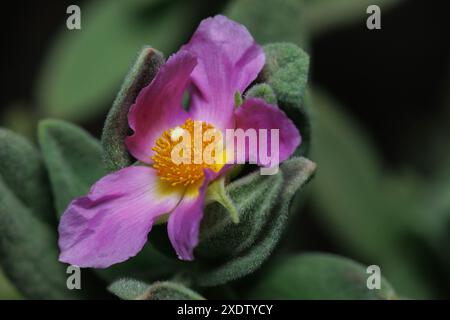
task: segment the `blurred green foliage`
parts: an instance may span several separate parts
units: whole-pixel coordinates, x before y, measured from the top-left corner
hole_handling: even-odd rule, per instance
[[[289,42],[297,44],[304,48],[308,45],[307,36],[303,15],[303,1],[299,0],[234,0],[229,2],[224,12],[225,15],[245,25],[253,36],[259,43],[264,44],[275,42]]]
[[[44,120],[40,122],[38,132],[38,140],[49,175],[54,196],[55,206],[58,218],[63,214],[64,210],[70,202],[73,199],[87,193],[93,183],[102,177],[106,173],[101,158],[102,149],[98,141],[91,137],[88,133],[74,125],[60,120]]]
[[[321,92],[314,91],[312,97],[316,122],[313,131],[314,146],[312,158],[317,162],[320,169],[313,186],[313,203],[325,229],[338,240],[338,246],[368,262],[381,265],[383,271],[399,291],[412,297],[429,297],[431,293],[430,283],[419,267],[421,257],[415,257],[413,236],[422,236],[428,233],[430,215],[425,205],[420,183],[412,178],[388,175],[384,172],[378,155],[362,129],[344,113],[339,105]]]
[[[58,261],[58,250],[56,245],[57,233],[51,222],[56,220],[47,218],[52,216],[53,210],[48,205],[48,201],[52,199],[46,180],[46,175],[41,174],[44,170],[39,152],[25,139],[16,134],[3,129],[0,129],[0,252],[0,260],[4,270],[24,296],[31,298],[75,298],[80,297],[79,293],[66,290],[66,279],[64,265]]]
[[[15,289],[14,285],[5,277],[4,273],[0,270],[0,300],[5,299],[12,300],[21,299],[22,297],[19,292]]]
[[[368,275],[365,267],[349,259],[333,255],[320,253],[306,253],[308,254],[293,255],[276,260],[265,269],[265,276],[254,284],[247,297],[253,299],[336,299],[340,300],[347,299],[387,300],[398,299],[393,288],[384,278],[380,279],[380,290],[371,290],[367,288],[367,281]]]

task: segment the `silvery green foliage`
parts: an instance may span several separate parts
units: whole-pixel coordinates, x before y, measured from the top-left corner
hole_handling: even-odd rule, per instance
[[[105,122],[101,140],[104,152],[104,161],[109,171],[114,171],[132,164],[131,158],[127,151],[124,140],[129,133],[129,129],[127,119],[129,109],[134,102],[140,90],[148,84],[153,79],[160,67],[164,62],[164,56],[159,52],[149,47],[144,47],[139,54],[126,77],[118,94],[109,112]]]
[[[55,206],[57,211],[58,217],[62,215],[65,209],[71,200],[87,193],[91,185],[106,173],[103,164],[99,159],[101,159],[101,147],[98,141],[90,136],[86,131],[70,123],[60,120],[45,120],[40,122],[38,130],[38,139],[48,171],[54,196]]]
[[[7,130],[0,128],[0,178],[3,182],[19,199],[26,206],[39,218],[43,221],[50,223],[55,220],[52,214],[53,207],[51,199],[51,193],[48,184],[48,179],[43,161],[39,152],[33,145],[24,138]]]
[[[298,128],[302,137],[302,143],[296,151],[294,155],[304,155],[308,154],[311,137],[311,127],[308,106],[305,100],[305,94],[309,71],[309,55],[295,44],[289,43],[273,43],[263,46],[266,57],[266,63],[259,77],[264,82],[272,88],[277,98],[278,105],[295,124]]]
[[[66,283],[65,266],[58,262],[57,237],[56,229],[50,223],[55,220],[51,206],[51,197],[41,158],[38,151],[25,139],[11,132],[1,129],[0,134],[0,250],[0,260],[6,274],[25,297],[36,299],[49,298],[73,298],[80,297],[79,293],[66,290]]]
[[[249,89],[247,91],[245,95],[246,98],[257,97],[255,98],[260,98],[271,104],[277,105],[277,99],[275,93],[270,85],[269,85],[265,83],[260,83],[262,84],[256,84]]]
[[[153,283],[150,285],[138,280],[124,278],[116,281],[109,286],[108,290],[123,300],[204,300],[204,298],[200,295],[182,284],[171,281],[160,281]]]

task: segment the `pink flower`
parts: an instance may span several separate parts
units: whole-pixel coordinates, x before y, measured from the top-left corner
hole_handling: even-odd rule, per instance
[[[128,115],[129,125],[135,133],[126,139],[127,150],[143,164],[125,168],[104,177],[95,184],[87,195],[76,199],[71,202],[61,219],[59,230],[60,261],[84,267],[105,268],[134,256],[143,248],[153,224],[164,215],[168,215],[168,233],[170,240],[180,259],[193,260],[193,250],[198,243],[199,228],[203,213],[205,195],[208,184],[223,174],[229,166],[221,164],[174,164],[167,157],[173,147],[172,134],[175,129],[192,130],[193,121],[201,121],[203,129],[211,128],[222,133],[229,128],[279,129],[279,161],[286,160],[294,151],[301,141],[298,131],[292,122],[280,109],[257,98],[249,98],[238,108],[234,108],[234,98],[237,91],[244,92],[264,66],[265,58],[263,50],[254,40],[245,27],[223,16],[217,16],[203,20],[189,43],[185,45],[163,65],[151,83],[140,92]],[[185,111],[182,105],[183,95],[187,89],[190,94],[190,109]]]

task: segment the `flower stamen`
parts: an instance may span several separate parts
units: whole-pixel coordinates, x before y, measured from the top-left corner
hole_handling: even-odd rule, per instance
[[[222,137],[221,133],[211,124],[201,121],[194,121],[188,118],[183,125],[164,131],[162,135],[157,140],[152,150],[156,153],[151,157],[154,163],[153,167],[157,170],[157,174],[161,180],[168,182],[173,186],[181,185],[186,186],[191,185],[200,181],[204,178],[204,169],[209,168],[217,172],[220,168],[217,163],[204,161],[203,156],[203,151],[212,144],[219,143],[214,135],[209,134],[204,135],[209,129],[218,136]],[[188,149],[185,155],[181,149],[180,157],[184,157],[184,162],[178,163],[173,158],[174,148],[180,145],[180,143],[186,143]],[[215,158],[216,148],[211,148],[211,157]],[[184,141],[185,137],[190,138],[188,142]],[[195,135],[195,130],[198,130],[199,136]],[[197,137],[200,141],[194,141]]]

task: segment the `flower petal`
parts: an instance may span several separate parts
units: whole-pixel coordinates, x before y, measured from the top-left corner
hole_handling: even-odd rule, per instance
[[[279,144],[278,161],[271,162],[271,165],[275,165],[289,158],[296,149],[301,144],[301,137],[298,130],[292,121],[287,117],[285,113],[276,106],[270,104],[259,98],[248,98],[244,104],[235,111],[236,123],[236,128],[245,130],[250,129],[255,129],[258,137],[257,148],[250,148],[253,150],[248,150],[248,143],[246,146],[246,156],[257,160],[258,165],[267,165],[263,155],[271,155],[270,151],[272,146],[271,135],[271,129],[279,129]],[[259,129],[268,129],[267,138],[261,141],[266,145],[266,150],[260,150],[260,139]],[[264,143],[265,140],[268,144]]]
[[[242,25],[223,16],[219,15],[214,17],[203,20],[189,42],[183,48],[198,57],[198,63],[192,74],[192,83],[190,115],[194,119],[208,122],[221,130],[233,127],[233,118],[234,96],[237,89],[242,93],[257,76],[264,65],[265,59],[263,50],[254,40],[246,28]]]
[[[147,236],[155,220],[160,216],[173,210],[181,198],[183,191],[176,188],[176,192],[168,193],[158,178],[154,169],[142,166],[128,167],[106,176],[97,182],[91,189],[88,195],[76,199],[69,205],[61,219],[59,230],[60,261],[84,267],[106,268],[113,264],[124,261],[138,253],[147,241]]]
[[[188,115],[182,106],[182,101],[184,92],[188,84],[190,76],[197,62],[196,58],[191,54],[185,51],[181,51],[171,56],[166,63],[162,66],[153,80],[149,85],[142,89],[137,98],[135,103],[131,106],[128,116],[129,126],[133,129],[134,134],[126,138],[126,144],[130,153],[137,159],[145,163],[152,163],[150,158],[155,152],[151,149],[163,131],[181,124],[187,119]]]
[[[203,214],[205,196],[208,183],[218,175],[211,170],[205,170],[205,177],[200,188],[197,187],[187,191],[175,210],[170,214],[168,222],[168,232],[169,238],[180,260],[193,260],[193,249],[197,246],[199,239],[199,229]]]

